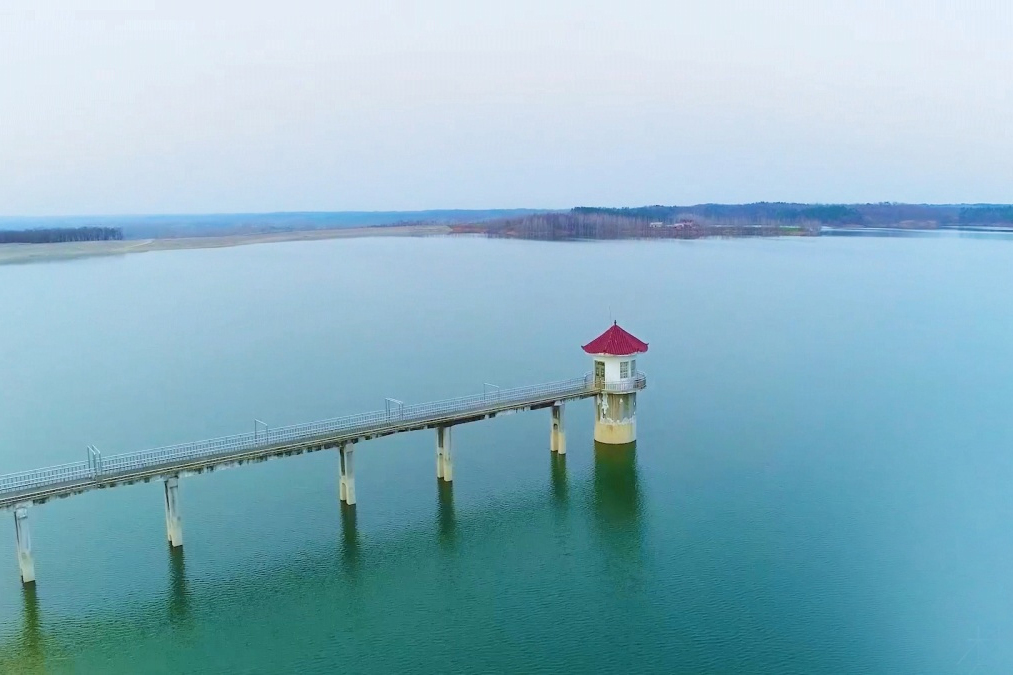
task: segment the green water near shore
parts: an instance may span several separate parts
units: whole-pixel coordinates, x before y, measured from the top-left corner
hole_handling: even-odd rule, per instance
[[[566,459],[549,454],[549,413],[532,411],[456,429],[453,487],[436,484],[434,437],[421,432],[371,441],[357,451],[357,508],[339,507],[334,453],[319,453],[184,479],[180,487],[185,544],[182,554],[166,548],[160,483],[98,491],[30,509],[38,582],[28,591],[20,585],[12,544],[0,560],[0,673],[552,672],[961,673],[1013,670],[1013,592],[1007,574],[1013,555],[1013,416],[1013,239],[937,237],[894,239],[845,237],[746,241],[549,243],[455,239],[358,239],[174,252],[0,268],[0,473],[81,459],[88,443],[112,453],[252,429],[253,417],[278,425],[382,408],[384,396],[414,402],[474,393],[487,381],[506,387],[582,375],[590,366],[579,347],[616,319],[652,346],[638,362],[650,381],[638,402],[639,440],[635,452],[594,447],[590,403],[568,406]],[[0,522],[0,541],[14,542],[9,513]]]

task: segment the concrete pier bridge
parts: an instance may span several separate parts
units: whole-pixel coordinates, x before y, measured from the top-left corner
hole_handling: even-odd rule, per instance
[[[606,444],[635,442],[635,393],[646,387],[646,376],[636,370],[635,359],[619,363],[618,359],[647,351],[646,342],[618,348],[639,350],[623,355],[591,350],[610,346],[601,340],[630,335],[616,325],[583,349],[595,355],[595,371],[578,378],[510,389],[488,388],[482,394],[409,406],[395,399],[387,399],[384,410],[283,427],[272,428],[257,420],[252,432],[104,457],[95,446],[88,446],[87,460],[0,476],[0,510],[14,510],[17,554],[23,583],[35,582],[35,573],[27,517],[30,506],[92,490],[159,479],[163,480],[167,538],[172,547],[183,546],[178,488],[180,478],[225,467],[335,448],[339,453],[339,495],[342,502],[355,505],[354,449],[357,443],[393,434],[426,429],[436,429],[436,476],[447,483],[454,479],[451,431],[454,426],[527,410],[551,409],[550,450],[555,453],[565,454],[564,403],[587,398],[596,398],[595,439]]]

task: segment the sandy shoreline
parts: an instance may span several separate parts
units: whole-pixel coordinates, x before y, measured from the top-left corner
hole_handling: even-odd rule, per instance
[[[304,241],[344,238],[387,236],[427,236],[447,234],[451,228],[441,225],[343,228],[271,233],[203,237],[57,243],[49,244],[10,244],[0,245],[0,264],[40,262],[75,259],[86,257],[129,254],[153,251],[213,248],[294,241]]]

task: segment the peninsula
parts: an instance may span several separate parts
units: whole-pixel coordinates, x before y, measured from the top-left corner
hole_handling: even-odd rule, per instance
[[[0,264],[6,264],[53,261],[99,256],[119,255],[152,251],[215,248],[267,243],[381,236],[429,236],[446,234],[451,231],[447,225],[427,224],[377,227],[341,228],[279,232],[186,237],[79,241],[34,244],[28,243],[0,244]]]

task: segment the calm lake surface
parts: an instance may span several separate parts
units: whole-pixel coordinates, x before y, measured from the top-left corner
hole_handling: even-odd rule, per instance
[[[548,411],[515,415],[456,429],[453,489],[437,489],[433,431],[399,435],[362,444],[356,454],[358,506],[353,517],[338,505],[336,452],[306,455],[180,480],[185,552],[167,550],[161,482],[97,491],[29,509],[38,585],[25,591],[19,581],[11,513],[0,516],[0,670],[4,673],[656,672],[661,673],[1013,673],[1013,238],[939,236],[668,242],[546,243],[459,238],[342,240],[158,253],[0,268],[0,473],[83,459],[88,443],[108,454],[250,430],[255,417],[275,426],[383,408],[384,396],[414,402],[481,392],[484,381],[510,387],[582,375],[591,364],[580,348],[614,319],[652,346],[637,362],[650,381],[638,402],[639,440],[635,453],[594,449],[591,402],[568,405],[566,461],[550,456]]]

